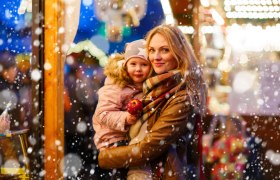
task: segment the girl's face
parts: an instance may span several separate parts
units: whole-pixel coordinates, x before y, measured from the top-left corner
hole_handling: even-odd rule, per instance
[[[152,65],[154,70],[157,74],[161,74],[177,68],[178,64],[175,58],[171,52],[168,43],[164,37],[160,34],[155,34],[151,39],[150,43],[148,47],[148,53],[149,59]]]
[[[133,81],[135,85],[143,86],[142,85],[142,84],[148,77],[150,73],[151,67],[149,61],[143,59],[138,57],[134,57],[130,59],[129,59],[126,65],[127,66],[127,70],[128,74]]]

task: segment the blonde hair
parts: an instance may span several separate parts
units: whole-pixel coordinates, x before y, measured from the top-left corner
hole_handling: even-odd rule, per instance
[[[123,88],[129,84],[132,84],[133,82],[131,78],[129,76],[127,72],[126,67],[122,65],[124,60],[124,54],[115,53],[117,54],[113,54],[109,57],[108,62],[105,66],[104,69],[104,74],[112,80],[112,83],[117,85],[122,88]]]
[[[176,69],[180,70],[181,74],[185,77],[187,86],[188,92],[191,98],[192,103],[194,107],[199,109],[200,112],[204,113],[206,109],[206,85],[203,79],[203,75],[202,70],[192,48],[192,47],[182,32],[177,26],[171,25],[161,25],[156,27],[149,31],[146,37],[147,47],[148,50],[151,40],[155,34],[159,34],[163,36],[167,42],[170,48],[170,50],[177,62],[178,66]]]

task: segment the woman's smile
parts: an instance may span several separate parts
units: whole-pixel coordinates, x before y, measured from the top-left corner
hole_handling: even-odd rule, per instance
[[[152,64],[156,67],[160,67],[164,65],[164,63],[154,63]]]

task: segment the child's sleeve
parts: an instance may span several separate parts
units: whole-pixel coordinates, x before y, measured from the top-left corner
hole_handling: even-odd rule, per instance
[[[96,116],[95,120],[100,124],[103,126],[106,126],[110,128],[115,130],[124,131],[124,132],[128,130],[126,127],[126,118],[128,113],[127,111],[123,111],[123,106],[121,90],[116,88],[111,87],[113,86],[107,86],[109,87],[104,87],[99,90],[99,98],[97,107],[95,112]]]

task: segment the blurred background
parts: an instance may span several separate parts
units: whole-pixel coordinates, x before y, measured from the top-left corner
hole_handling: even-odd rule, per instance
[[[210,127],[217,120],[220,128],[228,117],[237,117],[244,126],[243,130],[239,127],[238,131],[246,131],[246,137],[251,146],[247,158],[247,177],[254,179],[270,179],[280,177],[279,127],[280,103],[279,93],[280,85],[280,22],[280,0],[176,0],[87,0],[71,1],[62,1],[65,17],[66,27],[58,27],[58,35],[63,36],[68,33],[70,38],[60,47],[65,55],[63,60],[64,104],[63,116],[64,122],[64,157],[66,178],[94,178],[99,171],[96,156],[97,152],[92,141],[93,132],[91,120],[98,98],[96,93],[103,84],[104,79],[103,68],[108,56],[115,52],[123,52],[125,43],[141,38],[145,38],[145,34],[154,27],[163,23],[178,25],[190,41],[203,69],[208,87],[208,113],[204,121],[204,135],[211,134]],[[15,58],[18,81],[14,81],[12,89],[16,95],[16,100],[7,94],[7,88],[3,87],[0,93],[0,107],[3,112],[7,103],[11,101],[21,110],[22,114],[17,117],[18,122],[14,129],[32,129],[34,122],[34,103],[32,99],[35,95],[36,87],[32,86],[32,82],[44,80],[33,63],[34,49],[43,48],[42,42],[48,41],[48,36],[43,39],[37,38],[44,34],[44,12],[51,8],[30,0],[0,1],[0,53],[8,53]],[[28,144],[34,145],[35,136],[29,136]],[[6,166],[1,155],[0,160],[2,167]],[[43,63],[44,70],[50,68],[47,63]],[[71,169],[72,165],[78,170],[75,174]],[[0,70],[3,71],[5,67],[1,65]],[[207,166],[211,168],[211,161]]]

